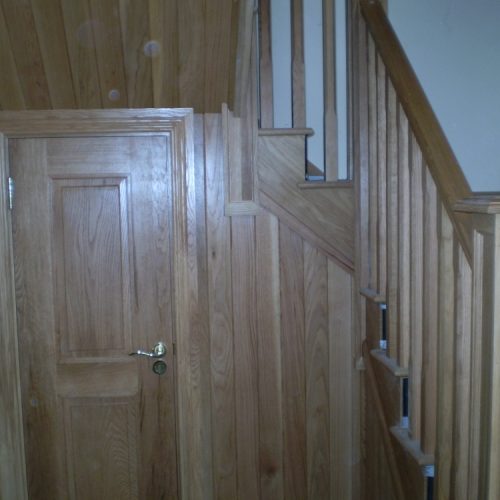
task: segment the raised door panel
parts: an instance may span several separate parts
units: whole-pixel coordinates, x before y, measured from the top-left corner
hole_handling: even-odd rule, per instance
[[[9,141],[11,171],[16,183],[18,201],[13,219],[19,338],[29,491],[32,499],[177,498],[177,466],[171,270],[172,221],[171,172],[169,135],[111,137],[76,137],[41,139],[13,139]],[[129,357],[131,351],[151,349],[160,340],[167,345],[167,373],[161,377],[152,372],[152,359]]]

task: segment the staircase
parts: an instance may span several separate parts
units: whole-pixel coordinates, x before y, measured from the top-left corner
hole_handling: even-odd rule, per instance
[[[361,481],[356,499],[500,499],[500,323],[500,194],[473,194],[378,0],[361,0],[348,3],[350,119],[350,168],[353,180],[339,181],[336,173],[319,183],[305,181],[305,137],[313,131],[298,123],[296,129],[257,129],[257,100],[261,98],[261,122],[272,128],[270,86],[269,11],[265,11],[260,50],[261,93],[257,93],[257,81],[250,79],[250,91],[237,116],[226,110],[227,133],[233,135],[228,147],[227,213],[253,214],[265,208],[351,273],[357,289],[353,338],[362,383],[353,387],[353,397],[360,399],[353,429],[359,433],[363,467],[359,478],[353,473],[353,482]],[[300,43],[294,43],[294,82],[303,82],[300,60]],[[258,54],[252,41],[250,75],[256,74]],[[300,22],[295,22],[292,35],[301,37]],[[293,2],[294,15],[301,16],[300,2]],[[245,150],[246,136],[251,135],[253,145]],[[303,116],[303,101],[295,98],[300,108],[298,116]],[[251,189],[244,192],[245,180],[251,179]],[[267,10],[270,2],[261,3]]]

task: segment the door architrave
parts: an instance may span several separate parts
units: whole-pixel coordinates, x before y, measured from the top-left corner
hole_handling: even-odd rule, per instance
[[[8,179],[9,173],[8,140],[12,138],[61,137],[93,135],[140,134],[170,134],[173,171],[173,219],[174,223],[173,266],[174,310],[174,338],[176,342],[176,375],[178,460],[181,498],[186,498],[185,494],[196,479],[195,471],[201,464],[193,463],[193,457],[200,457],[202,444],[193,430],[194,418],[190,408],[196,407],[199,394],[192,388],[189,357],[190,351],[190,325],[194,305],[191,298],[196,279],[189,266],[192,251],[191,236],[196,233],[196,220],[191,216],[195,202],[193,118],[192,109],[142,109],[144,110],[38,111],[0,112],[0,274],[3,278],[0,283],[0,498],[15,498],[22,500],[28,499],[24,448],[23,423],[17,335],[11,215],[8,200]]]

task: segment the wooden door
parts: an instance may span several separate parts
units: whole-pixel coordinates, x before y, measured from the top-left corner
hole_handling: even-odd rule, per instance
[[[34,138],[9,139],[10,171],[16,185],[16,199],[13,216],[17,312],[24,427],[29,494],[31,499],[177,499],[175,380],[173,357],[173,296],[171,274],[172,238],[172,172],[168,134],[126,136]],[[167,372],[160,376],[152,372],[153,359],[128,356],[137,349],[150,350],[158,340],[167,344]]]

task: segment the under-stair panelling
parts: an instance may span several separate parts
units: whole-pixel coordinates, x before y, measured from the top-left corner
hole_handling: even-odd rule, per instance
[[[196,214],[201,223],[193,241],[198,281],[196,330],[193,334],[197,350],[192,352],[192,376],[200,386],[194,406],[200,414],[212,416],[202,428],[204,449],[197,454],[197,485],[187,485],[191,492],[204,491],[203,498],[234,499],[321,499],[350,498],[357,453],[353,449],[353,433],[357,422],[353,413],[352,387],[354,374],[352,347],[352,275],[313,243],[263,208],[253,215],[227,215],[225,204],[224,152],[222,118],[218,115],[195,116]]]

